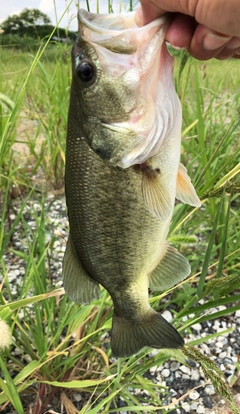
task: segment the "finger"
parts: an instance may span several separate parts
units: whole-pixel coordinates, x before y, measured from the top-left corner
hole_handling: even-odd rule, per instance
[[[188,1],[190,0],[141,0],[142,12],[143,19],[145,24],[167,12],[177,12],[194,17],[197,22],[210,28],[230,36],[240,36],[240,1],[238,0],[194,0]]]
[[[196,28],[191,41],[190,45],[188,49],[189,53],[194,57],[199,60],[207,60],[215,57],[219,55],[222,50],[226,48],[232,39],[232,36],[223,35],[219,33],[210,30],[204,26],[199,24]]]
[[[224,60],[233,57],[236,59],[239,59],[240,57],[240,49],[230,49],[229,47],[225,47],[227,48],[222,49],[217,56],[214,57],[219,60]]]
[[[235,59],[240,59],[240,48],[239,51],[238,49],[232,57]]]
[[[240,38],[238,37],[233,37],[229,43],[228,43],[226,48],[223,49],[217,57],[219,59],[226,59],[234,56],[234,55],[238,56],[239,55],[240,45]],[[237,58],[236,56],[235,58]]]
[[[190,46],[191,40],[192,37],[196,27],[196,22],[194,18],[181,14],[177,13],[175,14],[174,12],[173,17],[166,34],[166,39],[173,47],[180,48],[187,48]]]
[[[135,19],[136,23],[138,26],[142,26],[147,24],[161,16],[165,14],[166,12],[153,3],[150,8],[146,10],[144,7],[144,5],[140,6],[139,7],[136,12]]]

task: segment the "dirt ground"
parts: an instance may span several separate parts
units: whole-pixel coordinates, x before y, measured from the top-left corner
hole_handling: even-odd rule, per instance
[[[213,395],[212,398],[213,404],[214,402],[214,407],[210,409],[206,408],[205,414],[233,414],[233,412],[228,402],[224,401],[223,399],[216,395]],[[233,396],[234,402],[240,413],[240,386],[237,386],[231,389]]]

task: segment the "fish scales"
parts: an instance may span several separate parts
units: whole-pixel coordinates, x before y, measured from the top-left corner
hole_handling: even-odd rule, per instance
[[[143,200],[141,189],[141,176],[130,169],[125,170],[108,165],[89,148],[83,139],[79,140],[77,152],[74,135],[71,149],[71,138],[69,138],[67,151],[69,158],[66,170],[66,185],[67,201],[69,212],[69,221],[74,223],[71,229],[71,236],[77,253],[87,272],[104,286],[106,277],[108,277],[107,285],[121,282],[124,274],[128,274],[128,279],[135,279],[139,273],[149,273],[149,268],[152,269],[162,250],[161,241],[164,229],[162,223],[154,217],[146,210]],[[78,177],[82,177],[81,182]]]
[[[111,344],[113,355],[119,357],[132,355],[145,346],[160,348],[179,348],[185,343],[173,326],[151,308],[148,299],[148,288],[160,290],[167,289],[185,278],[190,272],[189,262],[166,241],[174,206],[175,196],[192,205],[199,205],[199,200],[184,167],[180,163],[181,127],[181,108],[172,81],[172,60],[169,56],[164,41],[167,18],[159,19],[143,28],[136,28],[133,13],[118,16],[98,15],[80,11],[79,18],[79,36],[73,48],[73,70],[67,134],[65,183],[70,232],[63,263],[64,284],[67,295],[76,302],[86,304],[99,297],[99,284],[106,288],[112,298],[114,306]]]

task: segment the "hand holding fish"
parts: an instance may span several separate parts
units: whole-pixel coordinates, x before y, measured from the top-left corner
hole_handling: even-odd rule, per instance
[[[187,48],[190,54],[197,59],[204,60],[215,58],[222,60],[232,57],[240,59],[240,2],[237,0],[213,0],[210,2],[207,0],[193,0],[189,1],[167,0],[140,0],[142,6],[138,9],[136,17],[137,23],[139,26],[147,24],[151,21],[163,15],[167,12],[171,12],[173,16],[171,23],[166,34],[166,40],[173,46],[177,48]]]

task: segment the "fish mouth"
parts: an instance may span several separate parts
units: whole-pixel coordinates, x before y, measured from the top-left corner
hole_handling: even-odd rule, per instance
[[[78,13],[78,18],[79,24],[84,26],[96,33],[96,36],[107,35],[113,36],[113,34],[119,34],[119,32],[124,35],[129,30],[136,30],[140,33],[141,32],[146,32],[146,28],[156,27],[163,26],[167,22],[169,22],[169,14],[166,13],[165,15],[151,22],[144,26],[139,26],[136,24],[135,17],[136,13],[135,11],[126,13],[103,13],[99,14],[95,13],[91,13],[81,8]]]
[[[98,14],[87,12],[86,10],[80,9],[78,13],[79,31],[82,37],[86,40],[110,50],[115,53],[132,54],[138,50],[146,48],[150,38],[153,38],[155,33],[159,31],[159,26],[164,33],[169,23],[169,17],[167,14],[159,18],[145,26],[141,27],[137,26],[135,19],[135,12],[112,14]],[[150,54],[148,59],[151,59]]]
[[[125,29],[133,26],[138,27],[135,22],[135,12],[112,14],[105,13],[101,14],[92,13],[80,8],[78,16],[80,22],[87,27],[92,30],[96,30],[102,32],[108,30],[112,31],[113,30],[121,30],[121,31]]]

